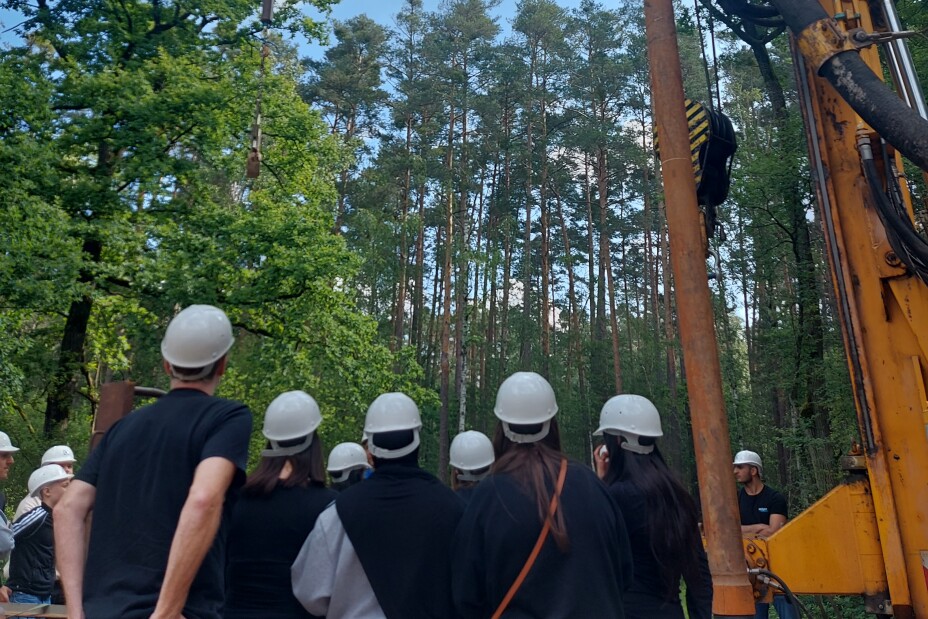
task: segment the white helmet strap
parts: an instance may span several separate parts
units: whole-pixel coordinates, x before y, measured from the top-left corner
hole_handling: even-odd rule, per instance
[[[177,372],[172,364],[169,363],[171,371],[171,377],[178,380],[186,382],[194,382],[203,379],[211,373],[216,363],[209,364],[200,369],[200,371],[194,374],[183,373],[183,374]]]
[[[376,446],[374,442],[375,433],[368,433],[368,451],[375,457],[385,459],[397,459],[410,454],[418,448],[420,444],[419,429],[413,429],[413,440],[407,445],[401,448],[393,449],[389,449]]]
[[[623,434],[618,435],[625,439],[624,441],[620,441],[620,447],[628,451],[639,454],[649,454],[653,452],[654,448],[654,444],[646,445],[641,445],[638,441],[637,435]]]
[[[477,474],[472,471],[467,471],[459,470],[456,477],[459,481],[466,481],[477,482],[481,481],[488,476],[490,472],[488,467],[487,470],[481,473]]]
[[[330,475],[333,482],[340,483],[348,480],[350,474],[353,469],[346,469],[346,470],[335,472],[330,471]]]
[[[305,437],[301,443],[290,446],[281,446],[279,441],[269,439],[270,448],[262,450],[261,455],[265,457],[290,456],[297,454],[305,450],[312,444],[314,433],[311,433]]]
[[[542,423],[542,427],[539,432],[532,434],[524,434],[518,433],[512,430],[509,423],[504,421],[502,423],[504,434],[510,441],[517,443],[532,443],[540,441],[548,435],[550,428],[550,418]]]

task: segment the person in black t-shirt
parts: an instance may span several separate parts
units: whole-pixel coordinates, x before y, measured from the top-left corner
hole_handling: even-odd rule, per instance
[[[780,493],[762,482],[762,460],[756,452],[745,450],[737,453],[733,462],[735,480],[742,485],[738,495],[742,534],[746,536],[768,537],[786,524],[788,513],[786,500]],[[775,595],[773,599],[774,606],[781,619],[799,619],[799,614],[795,606],[784,595]],[[757,601],[755,619],[764,619],[768,616],[769,604]]]
[[[743,535],[766,537],[773,534],[785,524],[787,519],[787,504],[785,498],[779,493],[762,482],[762,463],[759,455],[751,450],[738,452],[733,463],[735,480],[743,485],[738,494],[742,531]]]
[[[311,617],[292,594],[290,567],[321,513],[338,495],[325,487],[322,440],[315,434],[322,420],[318,405],[311,396],[302,391],[291,391],[279,395],[269,406],[265,415],[263,431],[268,443],[258,467],[247,479],[240,498],[233,511],[228,542],[228,575],[225,619],[294,619]]]
[[[135,411],[115,424],[105,435],[54,510],[56,551],[70,619],[118,619],[219,619],[224,600],[225,534],[233,494],[243,483],[253,417],[244,404],[212,397],[227,367],[227,354],[233,343],[231,323],[219,308],[197,304],[181,311],[169,324],[161,346],[165,370],[171,377],[171,391],[153,404]],[[85,519],[92,510],[93,514],[88,547]]]

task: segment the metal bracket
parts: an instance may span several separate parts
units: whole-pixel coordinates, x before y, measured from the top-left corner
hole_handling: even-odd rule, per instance
[[[837,54],[847,51],[855,51],[860,48],[853,43],[834,18],[825,18],[812,23],[798,34],[797,41],[800,51],[817,74],[825,63]]]
[[[870,33],[862,28],[855,28],[847,32],[852,44],[858,49],[869,47],[875,44],[881,44],[912,37],[919,33],[913,31],[883,32],[876,32]]]
[[[837,54],[847,51],[857,51],[874,45],[911,37],[918,33],[909,31],[871,33],[861,28],[854,28],[847,31],[843,30],[835,18],[825,18],[808,25],[797,37],[797,41],[800,51],[818,75],[825,63]]]

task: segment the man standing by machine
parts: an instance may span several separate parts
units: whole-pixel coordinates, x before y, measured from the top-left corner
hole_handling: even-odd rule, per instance
[[[227,354],[234,342],[230,320],[219,308],[195,304],[181,311],[170,323],[161,344],[164,370],[171,376],[171,391],[152,404],[135,411],[109,429],[54,510],[56,551],[70,619],[129,619],[168,618],[219,619],[224,599],[224,536],[220,529],[227,524],[231,503],[225,499],[229,489],[242,485],[252,424],[251,413],[244,404],[212,396],[227,368]],[[93,515],[88,548],[86,540],[86,518],[92,509]]]
[[[756,452],[744,450],[736,454],[733,464],[733,470],[736,481],[742,485],[738,495],[742,534],[747,537],[768,537],[784,526],[787,520],[787,502],[783,495],[763,482],[763,466],[761,458]],[[798,611],[789,599],[781,595],[775,595],[773,605],[781,619],[799,619]],[[755,606],[756,610],[755,619],[767,619],[770,605],[765,602],[757,602]]]

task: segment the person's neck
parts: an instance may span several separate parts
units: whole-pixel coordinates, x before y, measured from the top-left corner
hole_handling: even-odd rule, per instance
[[[745,490],[748,495],[754,496],[763,491],[764,485],[763,481],[759,478],[754,477],[749,483],[744,485]]]
[[[183,381],[172,377],[170,384],[170,390],[181,389],[185,389],[201,391],[207,395],[212,396],[215,392],[219,382],[215,380],[193,381]]]

